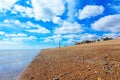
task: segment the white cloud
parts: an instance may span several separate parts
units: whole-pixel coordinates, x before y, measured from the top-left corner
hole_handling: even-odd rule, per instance
[[[28,37],[15,37],[11,38],[11,40],[16,41],[20,41],[21,42],[27,40],[36,40],[38,38],[34,36],[30,36]]]
[[[30,0],[26,0],[26,4],[31,5],[31,1]]]
[[[78,17],[80,19],[84,19],[94,17],[103,13],[104,11],[104,7],[102,6],[92,5],[88,5],[86,6],[81,10],[79,10]]]
[[[3,42],[7,42],[6,41],[11,43],[11,41],[14,42],[22,43],[23,41],[28,40],[26,41],[32,40],[36,40],[38,38],[35,36],[31,36],[24,33],[15,33],[17,34],[13,33],[9,34],[8,33],[4,33],[4,38],[2,40]]]
[[[95,40],[99,38],[101,36],[99,36],[95,34],[92,34],[87,33],[83,34],[64,34],[66,35],[62,34],[64,35],[56,34],[55,35],[48,37],[44,38],[44,42],[57,42],[57,44],[60,40],[62,43],[68,44],[67,43],[71,44],[77,42],[79,42],[85,40]]]
[[[68,35],[64,35],[61,37],[66,38],[77,38],[79,36],[75,34],[66,34]]]
[[[23,17],[26,17],[27,16],[31,18],[34,17],[33,9],[28,7],[26,7],[19,5],[14,5],[14,10],[13,8],[12,13],[16,14],[20,13]]]
[[[25,23],[20,22],[19,20],[14,20],[14,19],[6,19],[0,22],[0,25],[1,27],[4,27],[8,29],[11,29],[11,30],[13,29],[13,33],[14,31],[17,32],[17,31],[22,31],[22,27],[23,27],[23,25],[25,25]],[[15,30],[16,30],[16,31]]]
[[[36,27],[38,25],[31,23],[33,22],[28,21],[27,20],[26,25],[21,26],[24,27],[28,28],[28,29],[32,27]]]
[[[61,25],[59,24],[62,24],[64,22],[60,17],[55,17],[52,19],[53,23]]]
[[[60,35],[55,35],[57,36],[52,36],[54,37],[54,41],[57,42],[61,41],[62,40],[62,36]]]
[[[20,25],[21,23],[19,20],[15,20],[15,24]]]
[[[118,38],[119,34],[113,33],[108,33],[101,35],[104,37],[116,38]]]
[[[13,5],[19,0],[0,0],[0,11],[3,11],[1,12],[6,11],[12,9],[10,8],[14,6]]]
[[[56,28],[54,32],[56,34],[62,34],[75,33],[80,33],[82,30],[81,25],[76,22],[72,23],[65,21],[61,27],[60,28]]]
[[[77,10],[76,9],[76,5],[78,1],[79,0],[66,0],[67,4],[68,11],[67,14],[69,16],[68,19],[70,21],[74,21],[74,19],[73,19],[75,16]]]
[[[47,29],[38,25],[37,28],[39,29],[35,29],[27,30],[26,31],[35,33],[39,33],[46,34],[51,32]]]
[[[44,38],[44,42],[58,42],[62,40],[62,36],[60,34],[56,34],[58,35],[54,35],[49,37]]]
[[[17,41],[18,42],[14,41],[14,42],[10,40],[6,39],[2,40],[0,40],[0,46],[3,45],[16,45],[20,43]],[[9,48],[10,48],[10,47],[9,46]]]
[[[118,13],[120,13],[120,1],[118,0],[112,0],[111,3],[108,3],[108,6]]]
[[[23,38],[23,39],[19,37],[17,38],[13,38],[9,39],[11,38],[6,38],[2,40],[0,40],[0,49],[6,49],[4,50],[12,49],[16,50],[14,49],[34,49],[32,48],[36,49],[39,49],[41,47],[41,48],[43,47],[39,46],[38,45],[31,48],[31,46],[29,45],[25,45],[27,44],[22,41],[26,41],[35,39],[37,38],[35,38],[31,36],[32,37],[28,36],[30,37]]]
[[[40,33],[45,34],[50,33],[50,31],[44,27],[41,26],[37,24],[35,24],[29,21],[25,22],[21,22],[18,20],[9,20],[7,19],[3,21],[4,22],[0,24],[1,25],[5,26],[5,25],[17,27],[15,26],[19,27],[23,27],[27,29],[23,30],[25,31],[37,33]],[[32,28],[37,28],[35,29],[30,29]]]
[[[75,39],[71,38],[69,39],[64,43],[75,43],[77,41]]]
[[[80,38],[80,34],[66,34],[68,35],[64,35],[61,37],[68,40],[66,41],[63,42],[65,43],[73,43],[81,41],[79,40]]]
[[[49,38],[45,38],[44,41],[45,42],[51,42],[53,41]]]
[[[0,31],[0,35],[4,35],[5,33],[6,32]]]
[[[64,34],[66,35],[62,34],[64,35],[59,34],[55,34],[55,35],[44,38],[43,37],[45,43],[46,42],[57,42],[57,44],[60,40],[62,43],[72,43],[77,42],[80,37],[80,35],[74,34]],[[64,41],[64,39],[66,40],[68,41]],[[79,39],[79,41],[80,41],[80,40]]]
[[[93,29],[100,31],[105,31],[116,32],[120,32],[120,14],[115,14],[117,15],[111,15],[103,17],[96,21],[92,24],[91,25]]]
[[[5,24],[12,24],[21,25],[21,22],[18,20],[10,20],[6,19],[2,22]]]
[[[17,34],[5,34],[6,37],[24,37],[29,36],[23,33],[19,33]]]
[[[64,7],[65,8],[63,3],[62,0],[34,0],[30,1],[32,2],[33,9],[35,17],[36,20],[49,21],[53,18],[57,16],[62,15],[64,11]]]
[[[0,44],[8,44],[9,45],[20,44],[25,43],[22,41],[27,41],[36,40],[38,38],[35,36],[29,36],[25,34],[21,33],[17,33],[19,34],[5,34],[5,36],[1,41],[0,39]]]
[[[95,40],[99,38],[99,36],[95,34],[94,34],[84,33],[86,34],[81,34],[80,37],[81,42],[83,40]]]

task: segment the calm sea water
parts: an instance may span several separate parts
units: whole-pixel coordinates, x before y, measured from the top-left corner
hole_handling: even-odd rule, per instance
[[[32,60],[40,51],[41,50],[0,50],[0,80],[16,80],[18,76],[23,70]]]

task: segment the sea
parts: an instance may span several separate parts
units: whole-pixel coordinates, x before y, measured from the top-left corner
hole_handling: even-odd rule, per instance
[[[19,75],[29,64],[38,53],[40,53],[40,50],[0,50],[0,80],[17,80],[17,79]]]

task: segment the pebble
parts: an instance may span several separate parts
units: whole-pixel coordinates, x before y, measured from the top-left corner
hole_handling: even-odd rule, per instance
[[[98,72],[99,71],[95,71],[96,75]]]
[[[86,80],[87,77],[83,77],[82,80]]]
[[[55,77],[57,78],[53,78],[53,80],[59,80],[59,78]]]
[[[89,71],[92,69],[89,67],[88,70]]]
[[[110,70],[111,69],[107,66],[108,67],[105,67],[106,72],[109,72]]]

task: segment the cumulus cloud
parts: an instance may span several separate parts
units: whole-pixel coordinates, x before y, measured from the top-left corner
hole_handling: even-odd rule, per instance
[[[72,43],[79,42],[85,40],[95,40],[99,38],[99,37],[101,37],[96,34],[85,33],[83,34],[55,34],[55,35],[44,38],[44,42],[54,42],[63,41],[61,42],[67,44],[68,43]]]
[[[21,42],[25,40],[34,40],[38,38],[35,36],[30,36],[24,33],[9,33],[11,34],[6,33],[4,36],[6,37],[2,40],[5,41],[11,41],[15,42],[13,41],[17,42]]]
[[[55,35],[44,38],[44,42],[57,42],[62,41],[62,43],[72,43],[77,42],[80,37],[80,35],[74,34],[53,34]],[[68,40],[66,41],[62,40],[64,39]],[[80,41],[80,40],[79,39],[79,41]]]
[[[25,41],[32,40],[36,40],[38,38],[34,36],[28,36],[26,37],[15,37],[11,38],[11,40],[16,41],[22,41],[20,42],[27,40]]]
[[[23,43],[23,41],[27,41],[36,40],[38,38],[35,36],[27,36],[29,35],[22,33],[11,34],[13,33],[9,34],[5,34],[5,37],[0,41],[3,42],[7,42],[8,44],[12,42],[19,43]]]
[[[86,33],[81,35],[80,34],[80,38],[81,42],[83,40],[97,40],[95,39],[99,38],[99,36],[95,34],[92,34]]]
[[[3,21],[4,22],[0,24],[2,27],[2,25],[6,27],[5,25],[9,26],[13,26],[17,27],[15,26],[20,27],[26,29],[24,31],[32,32],[37,33],[42,33],[43,34],[50,33],[50,30],[46,29],[46,28],[41,26],[37,24],[35,24],[29,21],[25,22],[21,22],[18,20],[10,20],[6,19]],[[32,28],[37,28],[35,29],[30,29]],[[10,28],[12,27],[7,27]],[[22,30],[22,29],[21,28],[21,30]]]
[[[64,35],[61,37],[68,40],[63,42],[65,43],[73,43],[81,41],[80,40],[80,34],[65,34],[67,35]]]
[[[45,21],[49,21],[54,17],[59,16],[63,14],[65,8],[63,3],[62,0],[32,0],[31,3],[32,1],[32,5],[35,17],[36,20],[41,20],[47,22]]]
[[[43,27],[39,26],[36,27],[39,29],[35,29],[27,30],[26,31],[34,33],[41,33],[44,34],[49,33],[51,32],[47,29]]]
[[[25,30],[28,32],[36,33],[40,33],[45,34],[50,33],[50,30],[46,29],[46,28],[41,26],[37,24],[34,24],[29,21],[25,23],[27,24],[23,27],[25,27],[29,28],[29,29]],[[30,28],[31,27],[38,28],[36,29],[30,29]]]
[[[117,15],[110,15],[103,17],[91,24],[92,28],[99,31],[105,31],[116,32],[120,32],[120,14],[115,14]]]
[[[30,49],[31,47],[25,44],[24,41],[30,41],[35,40],[38,38],[34,36],[26,36],[24,37],[5,37],[4,39],[0,40],[0,49]],[[15,46],[13,47],[10,46]]]
[[[58,42],[62,40],[62,35],[58,34],[56,35],[55,35],[44,38],[44,42]]]
[[[28,7],[26,7],[19,5],[14,5],[14,9],[12,11],[13,14],[18,14],[18,13],[22,15],[23,17],[27,17],[26,16],[31,18],[34,17],[33,9]]]
[[[67,13],[68,17],[69,22],[70,21],[74,21],[74,18],[77,10],[76,7],[78,5],[76,5],[78,1],[79,0],[66,0],[68,11]]]
[[[55,29],[54,33],[57,34],[64,34],[73,33],[77,33],[82,32],[82,30],[81,25],[76,22],[72,23],[65,21],[61,27]]]
[[[12,23],[16,24],[20,24],[22,23],[18,20],[14,20],[10,19],[11,20],[7,19],[6,19],[2,22],[6,23],[10,23],[8,24]]]
[[[53,41],[49,38],[45,38],[44,41],[45,42],[51,42]]]
[[[116,38],[120,37],[119,36],[119,34],[115,33],[106,33],[101,36],[105,37]]]
[[[94,17],[103,13],[104,11],[104,7],[103,6],[91,5],[87,5],[81,10],[79,10],[78,17],[80,19],[84,19]]]
[[[14,34],[16,33],[12,34],[14,33],[7,34],[9,33],[5,33],[3,38],[0,39],[0,46],[1,44],[0,48],[3,44],[5,46],[9,46],[10,49],[10,46],[18,46],[25,43],[23,42],[25,41],[29,41],[36,40],[38,38],[35,36],[28,36],[27,34],[23,33],[18,33]]]
[[[15,19],[17,20],[11,19],[7,19],[3,20],[1,23],[0,21],[0,26],[5,26],[3,27],[12,26],[8,28],[10,28],[14,26],[14,28],[16,24],[17,27],[22,26],[22,24],[19,20]]]
[[[19,0],[0,0],[0,10],[1,12],[6,11],[11,9],[12,6],[13,8],[13,5]]]
[[[72,43],[79,42],[85,40],[95,40],[99,38],[99,36],[95,34],[86,33],[82,34],[70,34],[64,35],[61,37],[66,39],[68,40],[64,43]]]
[[[118,0],[111,0],[111,3],[108,3],[108,6],[118,13],[120,13],[120,1]]]
[[[30,0],[26,0],[26,4],[31,5],[31,1]]]
[[[5,33],[6,32],[0,31],[0,35],[4,35]]]
[[[76,34],[67,34],[65,35],[61,36],[64,38],[79,38],[80,36]]]
[[[6,37],[24,37],[29,36],[23,33],[18,33],[16,34],[5,34]]]
[[[64,22],[60,17],[55,17],[52,19],[53,23],[61,25],[59,24],[62,24]]]
[[[76,39],[70,38],[64,43],[74,43],[78,41],[74,40]]]

